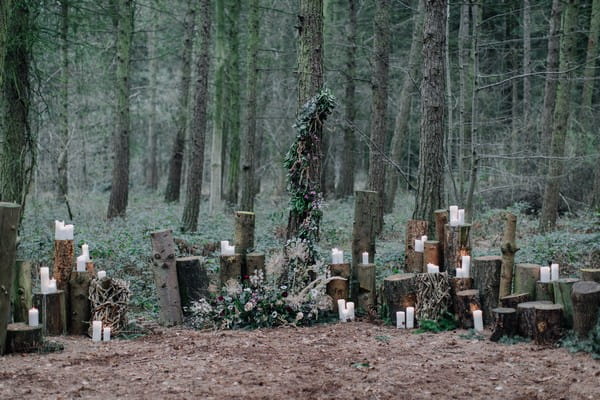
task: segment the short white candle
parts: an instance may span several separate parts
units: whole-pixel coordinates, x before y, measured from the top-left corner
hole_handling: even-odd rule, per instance
[[[406,328],[405,317],[405,312],[403,311],[397,311],[396,314],[396,325],[397,329],[404,329]]]
[[[356,319],[355,318],[355,310],[354,303],[352,302],[346,302],[346,305],[347,319],[352,320]]]
[[[221,252],[224,252],[229,245],[229,241],[228,240],[224,240],[220,242],[220,246]]]
[[[107,327],[103,328],[103,341],[106,342],[110,341],[111,339],[111,329],[110,327]]]
[[[467,255],[465,256],[461,256],[461,266],[463,270],[464,277],[468,278],[470,275],[470,265],[471,257]]]
[[[483,326],[482,311],[480,310],[474,310],[473,313],[474,325],[474,329],[479,332],[483,332]]]
[[[338,306],[338,311],[340,320],[342,321],[344,320],[343,315],[345,311],[346,307],[346,303],[345,299],[339,299],[337,300]]]
[[[555,263],[552,263],[550,269],[551,267],[551,279],[552,281],[556,281],[559,280],[559,264]]]
[[[415,244],[414,248],[415,252],[424,252],[424,242],[420,239],[415,239]]]
[[[430,273],[439,273],[439,266],[435,265],[431,263],[430,262],[427,266],[427,272]]]
[[[49,279],[49,268],[47,267],[41,267],[40,270],[40,284],[41,284],[40,288],[42,293],[48,293]]]
[[[406,310],[406,327],[407,329],[411,329],[414,328],[414,314],[415,310],[414,307],[407,307]]]
[[[93,327],[92,336],[92,341],[97,342],[101,341],[102,321],[97,320],[92,322],[92,329]]]
[[[463,209],[458,209],[458,225],[464,225],[465,223],[465,210]]]
[[[343,259],[344,259],[343,254],[343,250],[339,250],[338,253],[338,257],[337,261],[338,264],[342,264],[344,262]]]
[[[369,264],[369,256],[368,252],[363,252],[362,255],[362,264]]]
[[[540,270],[540,281],[546,283],[546,282],[550,282],[550,267],[541,267]]]
[[[64,240],[64,221],[61,221],[55,220],[55,240]]]
[[[57,291],[57,283],[55,279],[50,279],[48,285],[48,293],[56,293]]]
[[[456,277],[459,278],[464,278],[463,269],[461,268],[456,268]]]
[[[450,220],[449,225],[452,226],[457,226],[458,224],[458,206],[453,205],[455,206],[449,206],[449,212]]]
[[[422,243],[423,241],[423,246],[425,243],[428,239],[427,235],[422,235],[421,238]]]
[[[62,240],[73,240],[74,236],[74,225],[70,224],[64,226],[64,239]]]
[[[89,249],[89,245],[88,245],[84,243],[82,246],[82,256],[85,256],[86,262],[90,260]]]
[[[102,279],[106,277],[106,271],[102,270],[101,270],[97,272],[97,277],[98,279]]]
[[[39,311],[35,307],[28,310],[28,323],[30,327],[35,327],[39,325]]]
[[[86,270],[86,262],[88,261],[86,256],[82,254],[83,255],[78,256],[77,258],[77,262],[76,271],[79,272],[85,272]]]

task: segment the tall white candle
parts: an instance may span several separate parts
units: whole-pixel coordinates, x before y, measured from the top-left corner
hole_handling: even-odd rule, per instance
[[[550,269],[551,267],[551,280],[554,281],[558,280],[559,278],[559,264],[555,263],[552,263]]]
[[[86,270],[86,262],[88,261],[86,256],[82,254],[83,255],[78,256],[77,258],[77,262],[76,271],[79,272],[85,272]]]
[[[483,326],[482,311],[480,310],[474,310],[473,313],[474,325],[474,329],[479,332],[483,332]]]
[[[40,285],[41,283],[40,289],[42,293],[48,293],[49,277],[49,268],[47,267],[41,267],[40,270]]]
[[[221,252],[224,252],[229,245],[229,241],[228,240],[224,240],[220,242],[220,246]]]
[[[461,268],[456,268],[456,277],[459,278],[464,278],[463,269]]]
[[[458,209],[458,225],[464,225],[465,223],[465,210],[463,209]]]
[[[470,275],[470,267],[471,257],[467,255],[465,256],[461,256],[461,266],[463,270],[464,277],[467,277],[467,279]]]
[[[449,207],[449,212],[450,220],[449,225],[452,226],[457,226],[458,224],[458,206],[457,206],[454,205]]]
[[[415,239],[415,244],[414,248],[415,252],[424,252],[424,242],[420,239]]]
[[[57,283],[55,279],[50,279],[48,285],[48,293],[56,293],[57,291]]]
[[[35,327],[39,325],[39,311],[35,307],[28,310],[28,323],[30,327]]]
[[[540,270],[540,281],[543,282],[550,282],[550,267],[541,267]]]
[[[97,272],[97,277],[98,279],[102,279],[106,277],[106,271],[102,270],[101,270]]]
[[[362,255],[362,264],[369,264],[369,256],[368,252],[363,252]]]
[[[352,320],[356,319],[355,318],[355,312],[354,303],[352,302],[346,302],[346,305],[347,319]]]
[[[89,245],[88,245],[84,243],[82,246],[82,256],[85,256],[85,260],[86,262],[90,260],[89,249]]]
[[[74,238],[74,225],[70,224],[64,226],[64,239],[62,240],[73,240]]]
[[[110,341],[111,339],[111,329],[110,327],[107,327],[103,328],[103,341],[106,342]]]
[[[405,313],[404,311],[397,311],[396,314],[396,325],[397,329],[404,329],[406,328]]]
[[[93,330],[92,333],[92,341],[97,342],[101,341],[102,321],[101,321],[95,320],[97,321],[93,321],[92,326]]]
[[[344,319],[344,314],[346,306],[346,302],[345,299],[339,299],[337,300],[338,306],[338,311],[340,320],[343,321]]]
[[[406,327],[407,329],[411,329],[414,328],[414,314],[415,310],[414,307],[407,307],[406,310]]]

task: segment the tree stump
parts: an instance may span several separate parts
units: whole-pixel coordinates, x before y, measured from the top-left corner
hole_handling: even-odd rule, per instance
[[[598,319],[598,315],[600,311],[600,283],[591,281],[579,281],[573,285],[571,294],[573,310],[573,329],[577,335],[583,338],[587,337],[590,331],[596,326]]]
[[[473,279],[469,277],[470,278],[464,278],[450,277],[449,281],[450,285],[452,302],[451,303],[451,308],[452,312],[456,315],[456,305],[458,301],[456,294],[461,291],[473,289]]]
[[[31,277],[32,269],[32,265],[30,261],[18,260],[16,262],[15,274],[12,289],[12,310],[13,320],[16,322],[28,322],[28,311],[32,306],[32,299],[31,295],[32,291],[32,282]]]
[[[220,265],[219,278],[222,287],[230,280],[234,280],[241,281],[242,271],[243,258],[241,254],[230,255],[220,256]]]
[[[4,354],[6,338],[6,330],[9,323],[10,315],[11,297],[15,264],[16,244],[17,233],[19,222],[20,210],[20,206],[14,203],[0,202],[0,355]]]
[[[535,264],[522,263],[524,264],[516,264],[515,268],[514,279],[514,293],[528,293],[530,299],[535,299],[535,292],[536,282],[540,280],[540,265]]]
[[[599,283],[600,283],[600,269],[584,268],[580,269],[581,280],[584,281],[593,281]]]
[[[176,264],[177,276],[179,284],[179,291],[182,309],[185,315],[194,303],[208,296],[209,279],[201,257],[195,256],[190,257],[184,257],[176,258]]]
[[[415,253],[414,246],[415,239],[420,239],[423,235],[427,235],[428,229],[428,222],[423,220],[409,220],[407,223],[405,249],[405,271],[411,273],[418,273],[422,272],[423,258],[423,253]]]
[[[150,233],[152,243],[154,280],[156,285],[160,309],[159,322],[164,325],[170,326],[180,324],[183,319],[177,274],[175,251],[176,247],[173,238],[171,230],[163,230]]]
[[[357,264],[357,273],[359,289],[358,298],[358,308],[367,311],[376,308],[376,269],[375,264]]]
[[[513,278],[513,274],[515,253],[519,250],[516,246],[516,225],[517,217],[510,213],[506,213],[506,221],[501,248],[502,257],[501,278],[499,292],[499,297],[501,298],[509,295],[511,292]],[[519,293],[516,288],[514,292]]]
[[[42,328],[41,324],[32,328],[27,324],[19,322],[10,324],[7,327],[6,349],[6,353],[20,353],[37,352],[41,347],[43,343]]]
[[[537,301],[544,300],[550,301],[554,302],[553,282],[545,282],[537,281],[536,284],[535,294],[535,298]]]
[[[441,269],[444,265],[440,263],[441,256],[440,255],[440,245],[439,241],[429,240],[425,242],[424,247],[422,266],[421,272],[426,273],[427,271],[427,264],[430,263],[440,266]]]
[[[344,263],[340,264],[331,264],[329,267],[331,277],[338,277],[344,279],[334,279],[327,283],[326,292],[333,300],[333,307],[337,306],[337,300],[343,299],[347,300],[349,297],[349,280],[351,276],[351,265],[348,263]]]
[[[576,278],[562,278],[553,282],[554,300],[554,304],[559,304],[563,306],[562,314],[564,319],[564,323],[566,328],[571,329],[573,326],[573,307],[571,295],[573,285],[580,280]]]
[[[500,298],[500,306],[503,308],[513,308],[517,309],[518,305],[522,303],[528,302],[530,299],[528,293],[517,293],[506,296]]]
[[[455,308],[457,319],[461,327],[467,329],[474,327],[473,316],[472,312],[475,310],[481,310],[481,304],[479,296],[479,291],[475,289],[471,289],[458,292],[457,291]]]
[[[537,345],[551,345],[556,343],[562,336],[562,330],[561,326],[562,318],[562,313],[563,307],[559,304],[538,304],[534,306],[535,316],[535,323],[534,340]]]
[[[54,240],[54,258],[53,277],[56,281],[58,289],[68,292],[68,285],[71,273],[73,271],[75,262],[74,251],[74,240]]]
[[[237,253],[244,255],[250,250],[254,249],[255,223],[255,212],[237,211],[235,215],[234,245]]]
[[[69,294],[70,298],[70,317],[69,330],[72,335],[86,335],[89,328],[89,323],[91,316],[91,308],[89,298],[89,288],[92,277],[87,271],[82,272],[72,271],[69,284],[70,288]]]
[[[406,307],[414,307],[416,304],[416,291],[415,274],[409,273],[405,273],[403,274],[397,274],[386,277],[383,282],[383,297],[388,310],[390,320],[395,324],[396,322],[396,311],[406,311]]]
[[[493,322],[492,333],[489,340],[496,342],[499,341],[501,337],[505,336],[510,337],[514,336],[518,332],[517,315],[516,309],[512,308],[505,308],[501,307],[492,309],[491,311],[493,318]]]
[[[444,255],[444,269],[449,275],[456,276],[456,268],[461,267],[462,257],[464,255],[470,255],[470,239],[469,237],[471,225],[469,224],[458,226],[452,226],[446,225],[445,233],[446,232]]]
[[[376,238],[378,227],[379,193],[374,191],[356,191],[355,196],[354,219],[352,237],[352,252],[351,281],[350,285],[351,297],[354,301],[358,302],[359,286],[357,272],[357,265],[362,262],[362,252],[369,252],[369,262],[373,263],[375,258],[376,250]]]
[[[39,292],[34,292],[33,297],[34,306],[39,310],[40,323],[43,327],[43,335],[62,335],[67,333],[67,317],[65,292],[61,290],[56,291],[58,292],[43,294]]]
[[[494,321],[492,311],[492,309],[497,308],[499,303],[499,293],[501,274],[502,258],[497,256],[474,257],[471,268],[471,272],[473,279],[473,288],[478,289],[479,291],[482,308],[484,324],[488,325]]]
[[[533,338],[535,330],[535,306],[542,304],[553,304],[549,301],[531,301],[518,304],[517,309],[518,331],[520,336],[527,338]]]
[[[440,259],[438,264],[441,268],[445,265],[444,260],[444,254],[446,234],[446,225],[448,222],[448,209],[440,209],[434,211],[435,221],[435,227],[436,235],[435,239],[439,242],[439,255]]]
[[[245,274],[249,276],[254,274],[257,271],[262,271],[264,278],[265,276],[265,254],[263,253],[253,252],[255,253],[250,253],[246,255],[246,269]]]

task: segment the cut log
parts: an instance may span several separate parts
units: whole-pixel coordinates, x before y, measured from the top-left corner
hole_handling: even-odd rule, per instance
[[[494,317],[492,313],[492,309],[497,308],[499,303],[499,291],[501,275],[502,258],[497,256],[474,257],[471,268],[471,272],[473,279],[473,288],[478,289],[482,308],[484,325],[489,325],[494,321]]]
[[[530,299],[528,293],[517,293],[506,296],[500,298],[500,306],[503,308],[513,308],[517,309],[518,305],[522,303],[528,302]]]
[[[499,297],[501,298],[511,294],[513,275],[515,253],[519,250],[516,246],[516,227],[517,217],[510,213],[506,213],[506,220],[501,248],[502,258],[501,275],[501,279],[499,291]],[[520,293],[516,290],[515,288],[515,293]]]
[[[67,333],[67,317],[65,292],[59,289],[57,292],[44,294],[38,292],[34,292],[33,297],[34,306],[39,310],[40,323],[43,327],[43,335],[62,335]]]
[[[471,225],[469,224],[458,226],[452,226],[446,225],[445,233],[446,232],[444,255],[444,269],[449,275],[456,276],[456,268],[461,267],[462,257],[464,255],[470,255],[470,231]]]
[[[593,281],[599,283],[600,283],[600,269],[584,268],[580,269],[581,280],[584,281]]]
[[[514,293],[528,293],[531,299],[535,299],[535,292],[536,282],[540,280],[540,265],[534,264],[522,263],[524,264],[516,264],[515,268],[514,279]]]
[[[435,227],[436,235],[435,239],[439,242],[439,256],[440,254],[439,266],[442,267],[445,265],[444,260],[444,254],[446,234],[445,229],[448,222],[448,210],[444,209],[434,210],[435,222]]]
[[[255,253],[250,253],[246,255],[246,269],[245,274],[249,276],[254,274],[257,271],[262,271],[263,277],[264,279],[265,275],[265,254],[263,253],[253,252]]]
[[[28,311],[32,306],[32,299],[31,295],[32,291],[32,281],[31,277],[32,269],[32,265],[31,261],[17,260],[16,263],[15,274],[12,289],[12,309],[13,321],[18,322],[28,322]]]
[[[350,296],[356,302],[358,302],[359,286],[357,272],[357,265],[362,262],[362,252],[369,252],[369,263],[374,262],[376,251],[376,239],[379,221],[378,217],[379,201],[379,196],[378,192],[372,191],[356,191],[355,196],[354,217],[352,237],[352,262],[351,269]]]
[[[429,263],[440,266],[440,268],[443,268],[443,264],[440,263],[441,256],[440,255],[440,245],[439,241],[429,240],[425,242],[424,247],[422,267],[422,272],[427,273],[427,264]]]
[[[451,303],[451,311],[456,315],[456,305],[458,301],[457,296],[456,298],[457,293],[462,291],[467,290],[473,289],[473,279],[469,277],[470,278],[462,278],[450,277],[449,281],[451,292],[450,290],[452,300]]]
[[[563,331],[561,326],[563,306],[559,304],[539,304],[534,306],[535,314],[535,323],[534,340],[537,345],[554,345],[562,336]]]
[[[562,314],[564,319],[564,324],[566,328],[571,329],[573,326],[573,305],[571,295],[573,285],[580,280],[576,278],[561,278],[553,282],[554,302],[555,304],[559,304],[563,306]]]
[[[70,277],[75,265],[74,250],[74,244],[73,240],[54,240],[54,258],[53,277],[56,281],[57,287],[60,290],[64,290],[68,293],[68,285]]]
[[[417,253],[414,249],[415,239],[420,239],[423,235],[427,235],[428,229],[428,222],[423,220],[409,220],[407,223],[405,247],[405,271],[412,273],[418,273],[422,272],[423,258],[423,253]]]
[[[243,258],[241,254],[230,255],[220,256],[220,266],[219,277],[221,286],[225,285],[229,280],[236,280],[241,282],[242,270]]]
[[[492,333],[489,340],[496,342],[499,341],[501,337],[505,336],[510,337],[514,336],[518,332],[517,315],[516,309],[512,308],[505,308],[501,307],[492,309],[491,311],[493,319]]]
[[[471,289],[458,292],[457,291],[455,308],[457,319],[461,327],[467,329],[474,327],[473,316],[472,312],[475,310],[481,310],[481,304],[479,296],[479,291],[475,289]]]
[[[176,249],[171,230],[163,230],[150,233],[152,245],[153,257],[153,268],[154,278],[156,286],[160,309],[159,322],[164,325],[171,326],[182,323],[183,317],[177,275],[175,249]]]
[[[553,282],[545,282],[537,281],[536,284],[535,295],[535,299],[538,301],[543,300],[554,301]]]
[[[207,296],[208,292],[209,280],[206,269],[202,261],[202,257],[193,256],[191,257],[181,257],[176,259],[176,265],[180,296],[182,309],[184,314],[188,312],[194,303]]]
[[[6,349],[6,353],[20,353],[37,352],[41,347],[43,343],[42,329],[41,325],[31,327],[24,323],[18,322],[20,323],[13,323],[8,325],[7,330]]]
[[[542,304],[553,304],[549,301],[530,301],[528,302],[520,303],[517,307],[517,311],[518,329],[519,335],[525,338],[533,338],[535,331],[535,306]]]
[[[255,212],[237,211],[235,214],[235,221],[234,242],[236,253],[244,255],[249,251],[251,251],[254,247],[255,225]]]
[[[69,292],[70,298],[70,315],[69,332],[74,335],[86,335],[89,328],[89,323],[91,316],[91,308],[89,298],[89,288],[92,277],[87,271],[83,272],[72,271],[69,284],[70,288]]]
[[[376,269],[375,264],[357,264],[357,274],[359,287],[358,302],[357,307],[365,311],[370,311],[376,307]]]
[[[0,202],[0,355],[4,354],[6,338],[6,330],[10,320],[11,295],[14,276],[17,232],[19,224],[20,206],[14,203]]]
[[[333,304],[334,308],[337,307],[337,301],[341,299],[347,300],[349,297],[349,281],[351,274],[351,265],[348,263],[344,263],[340,264],[331,264],[329,267],[331,277],[338,277],[344,279],[335,279],[327,283],[326,292],[333,300]]]
[[[590,331],[596,326],[598,319],[598,315],[600,311],[600,283],[591,281],[579,281],[573,285],[571,294],[573,309],[573,329],[577,335],[583,338],[587,337]]]
[[[416,299],[415,274],[409,273],[405,273],[403,274],[397,274],[386,277],[383,283],[383,297],[388,310],[390,320],[395,324],[396,322],[396,311],[406,311],[406,307],[414,307],[416,304]]]

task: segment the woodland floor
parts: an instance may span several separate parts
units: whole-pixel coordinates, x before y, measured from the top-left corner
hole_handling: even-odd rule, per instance
[[[302,328],[283,328],[248,331],[196,331],[181,329],[166,329],[132,340],[114,340],[109,343],[92,344],[89,338],[61,337],[55,339],[64,344],[64,352],[5,356],[0,359],[0,399],[54,399],[86,398],[97,399],[131,398],[136,399],[437,399],[600,399],[600,362],[583,353],[573,354],[562,348],[543,348],[530,343],[506,345],[460,336],[468,332],[459,330],[435,334],[417,334],[364,322],[341,323]]]

